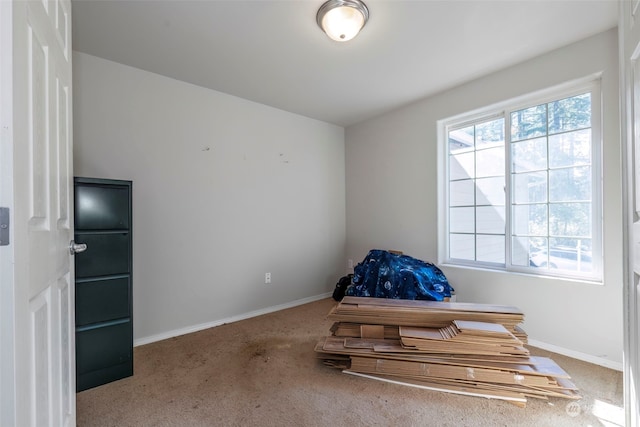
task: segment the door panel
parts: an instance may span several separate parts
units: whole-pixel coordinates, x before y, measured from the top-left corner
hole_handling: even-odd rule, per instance
[[[58,310],[59,320],[58,337],[61,354],[60,365],[61,372],[59,376],[60,382],[58,385],[61,398],[61,425],[64,425],[64,414],[70,414],[75,407],[75,382],[71,380],[75,375],[71,364],[66,361],[75,361],[75,353],[74,337],[72,332],[74,328],[72,294],[73,296],[73,285],[71,279],[71,274],[67,273],[58,281],[57,294]]]
[[[71,227],[69,216],[71,203],[70,194],[71,189],[69,184],[71,179],[72,174],[70,168],[69,137],[69,118],[70,114],[69,103],[69,87],[64,85],[61,79],[56,79],[57,83],[56,93],[57,101],[57,151],[56,149],[58,168],[57,193],[58,191],[57,205],[58,227],[69,230]]]
[[[30,165],[29,174],[29,189],[30,215],[29,224],[32,229],[46,229],[46,223],[48,194],[46,182],[47,156],[47,148],[46,144],[48,139],[46,118],[47,98],[47,65],[48,61],[46,53],[39,36],[34,29],[31,22],[27,22],[28,34],[29,61],[28,66],[30,102],[28,108],[30,113],[29,118],[29,161]]]
[[[34,375],[32,378],[31,388],[34,392],[32,406],[36,426],[46,426],[51,425],[52,418],[50,412],[50,399],[51,393],[49,381],[50,371],[53,365],[51,358],[51,350],[49,345],[50,321],[50,294],[49,289],[45,289],[42,293],[31,300],[30,305],[30,333],[31,341],[34,351],[33,367]]]

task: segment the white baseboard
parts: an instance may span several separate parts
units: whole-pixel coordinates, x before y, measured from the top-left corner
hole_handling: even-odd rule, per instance
[[[623,370],[623,366],[622,362],[616,362],[611,360],[596,356],[568,349],[554,345],[531,339],[528,339],[528,345],[556,353],[576,359],[622,372]]]
[[[323,299],[331,296],[332,292],[327,293],[301,299],[278,305],[234,316],[205,323],[169,331],[160,334],[139,338],[134,340],[134,346],[138,346],[147,344],[210,328],[266,314],[301,305]]]

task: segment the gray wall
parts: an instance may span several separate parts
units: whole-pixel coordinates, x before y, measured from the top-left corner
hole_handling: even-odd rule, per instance
[[[600,285],[448,266],[441,267],[456,290],[460,301],[506,304],[518,306],[525,314],[524,328],[535,343],[571,355],[621,368],[623,342],[622,337],[622,205],[618,89],[617,31],[615,29],[447,91],[346,130],[347,257],[357,262],[372,248],[397,249],[416,257],[434,262],[438,262],[437,195],[437,121],[446,118],[602,71],[603,128],[604,258],[604,284]]]
[[[345,188],[344,129],[342,128],[84,54],[74,52],[74,167],[76,176],[133,180],[134,336],[139,344],[274,307],[311,299],[331,291],[345,266]],[[272,272],[272,284],[264,284],[264,273]]]

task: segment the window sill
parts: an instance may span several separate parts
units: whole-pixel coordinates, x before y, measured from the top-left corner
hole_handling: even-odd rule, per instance
[[[539,274],[528,272],[484,267],[480,266],[473,266],[450,263],[439,263],[439,267],[443,269],[451,269],[449,268],[465,270],[481,271],[489,273],[502,274],[527,277],[543,280],[555,281],[556,282],[577,283],[591,285],[604,286],[604,282],[603,279],[594,279],[574,277],[568,277],[551,275]]]

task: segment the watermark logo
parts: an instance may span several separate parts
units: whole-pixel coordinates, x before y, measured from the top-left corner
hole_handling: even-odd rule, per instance
[[[576,402],[571,402],[566,405],[565,410],[567,414],[571,417],[576,417],[581,414],[581,409],[580,405]]]

